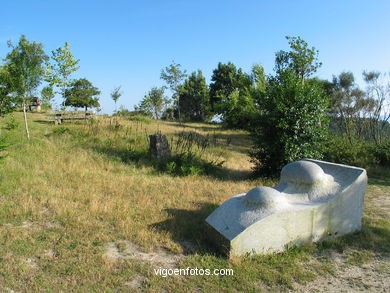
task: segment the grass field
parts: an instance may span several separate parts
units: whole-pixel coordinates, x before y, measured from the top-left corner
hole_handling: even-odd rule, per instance
[[[250,148],[250,140],[245,132],[226,130],[211,124],[185,124],[157,121],[131,121],[123,118],[101,117],[94,123],[66,123],[58,127],[47,120],[45,114],[29,113],[31,140],[25,139],[21,113],[14,113],[14,119],[8,116],[0,120],[0,129],[6,148],[1,152],[0,171],[0,292],[256,292],[273,292],[310,289],[312,285],[323,280],[343,278],[342,273],[351,268],[364,271],[367,266],[379,278],[390,278],[390,170],[369,170],[369,180],[362,231],[357,233],[326,242],[293,249],[283,253],[266,256],[251,256],[229,259],[219,254],[207,243],[204,231],[204,219],[221,203],[234,195],[245,192],[257,185],[272,185],[277,182],[267,179],[250,179],[251,166],[247,153]],[[203,160],[223,164],[204,174],[180,176],[161,170],[157,164],[149,159],[147,152],[148,135],[159,132],[167,135],[172,145],[177,144],[179,132],[194,132],[213,141],[202,155]],[[157,276],[154,268],[187,268],[222,269],[234,269],[234,276]],[[361,283],[352,281],[348,286],[353,289],[386,290],[388,285],[362,279]]]

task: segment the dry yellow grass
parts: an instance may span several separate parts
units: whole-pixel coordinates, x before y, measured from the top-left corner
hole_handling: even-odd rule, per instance
[[[275,263],[274,259],[245,260],[236,259],[229,263],[226,259],[214,255],[204,242],[203,220],[217,205],[236,194],[245,192],[257,185],[273,185],[272,181],[246,179],[251,167],[247,153],[250,146],[247,133],[238,131],[224,130],[215,125],[195,124],[178,125],[177,123],[160,121],[145,123],[116,118],[101,118],[94,124],[67,123],[59,127],[46,123],[44,115],[32,114],[30,118],[32,140],[27,143],[21,128],[10,131],[8,154],[0,164],[0,234],[1,256],[0,291],[11,290],[29,292],[45,290],[54,291],[109,292],[121,290],[130,293],[133,289],[124,284],[130,280],[142,276],[142,288],[152,292],[159,292],[161,288],[181,292],[184,287],[191,291],[199,288],[214,288],[233,286],[238,290],[256,291],[256,282],[248,281],[246,274],[259,274],[263,264]],[[159,132],[166,134],[173,143],[177,131],[193,131],[205,135],[213,135],[218,143],[208,149],[207,158],[221,157],[225,162],[221,171],[224,176],[174,176],[158,171],[141,156],[147,147],[147,135]],[[174,254],[184,253],[188,244],[192,247],[191,256],[182,265],[205,266],[213,267],[230,266],[238,270],[236,279],[199,279],[191,286],[186,278],[161,279],[153,275],[149,264],[134,260],[124,260],[113,263],[104,258],[104,245],[109,242],[119,242],[123,240],[130,241],[146,252],[152,252],[162,248]],[[276,271],[262,278],[289,287],[291,282],[308,274],[305,269],[297,267],[299,261],[292,258],[289,273]]]

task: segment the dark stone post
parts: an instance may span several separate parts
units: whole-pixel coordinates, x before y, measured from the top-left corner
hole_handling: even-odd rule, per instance
[[[166,136],[162,134],[154,134],[149,136],[150,139],[149,152],[152,158],[161,159],[171,156],[171,151]]]

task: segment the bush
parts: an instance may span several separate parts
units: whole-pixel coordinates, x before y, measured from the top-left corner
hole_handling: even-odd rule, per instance
[[[268,176],[276,175],[285,164],[289,162],[305,158],[319,159],[322,158],[323,147],[322,143],[325,141],[328,129],[328,119],[326,115],[328,104],[328,100],[319,84],[308,80],[303,83],[292,71],[287,70],[280,72],[274,77],[269,78],[265,94],[259,100],[259,105],[263,112],[253,124],[251,131],[252,137],[254,141],[254,149],[251,153],[252,160],[255,164],[255,172]]]
[[[194,155],[176,155],[164,160],[160,161],[158,165],[158,169],[164,172],[174,175],[182,176],[195,175],[207,175],[211,174],[217,170],[218,166],[210,162],[205,161]]]
[[[53,129],[53,134],[57,135],[61,135],[66,134],[71,132],[69,128],[61,126],[59,127],[57,127]]]
[[[5,121],[5,125],[6,129],[11,130],[16,129],[18,128],[20,124],[19,121],[17,121],[14,115],[10,115],[6,122]]]
[[[377,156],[373,149],[374,148],[373,144],[366,142],[361,142],[357,141],[352,144],[344,138],[340,137],[333,137],[328,140],[325,145],[324,160],[331,162],[343,164],[365,168],[376,165],[378,162]]]
[[[148,124],[152,122],[152,119],[148,116],[134,115],[136,116],[128,116],[125,118],[131,121],[133,121],[140,122]]]
[[[158,164],[158,168],[162,171],[175,175],[185,176],[190,175],[209,175],[216,171],[224,163],[218,159],[211,160],[208,158],[206,150],[216,145],[216,136],[205,135],[195,132],[188,132],[182,131],[177,133],[176,134],[177,140],[171,142],[172,149],[175,155],[165,160],[160,161]]]
[[[388,139],[388,140],[380,144],[373,147],[373,153],[376,159],[381,166],[390,167],[390,139]]]

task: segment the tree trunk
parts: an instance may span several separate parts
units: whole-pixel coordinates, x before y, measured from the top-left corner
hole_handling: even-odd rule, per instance
[[[28,125],[26,110],[26,102],[24,99],[23,103],[23,107],[24,117],[25,124],[26,134],[29,141],[30,137]]]

